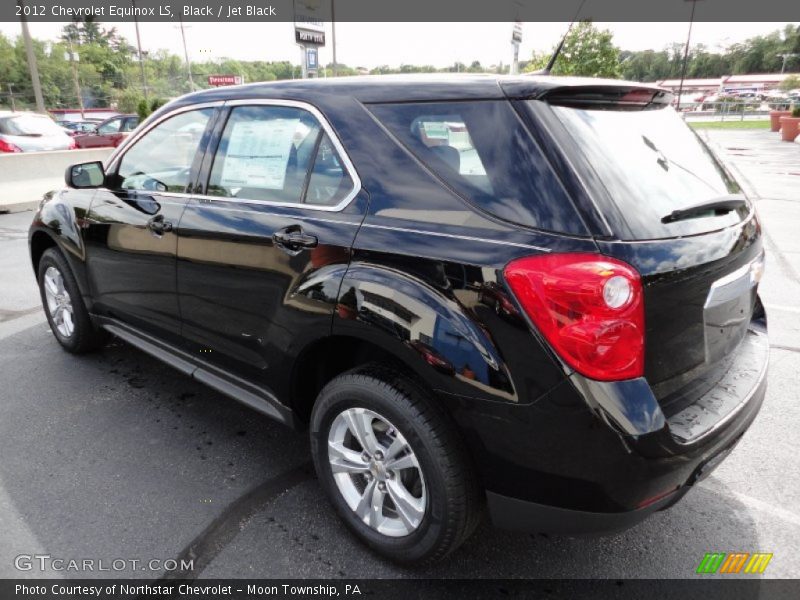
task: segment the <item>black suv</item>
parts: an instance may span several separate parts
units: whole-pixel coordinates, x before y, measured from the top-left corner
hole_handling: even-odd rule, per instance
[[[295,428],[310,428],[311,450],[321,486],[348,526],[369,546],[395,560],[414,562],[444,558],[472,533],[485,507],[498,527],[571,533],[620,530],[673,503],[727,455],[756,416],[764,396],[768,354],[765,313],[756,291],[764,263],[761,230],[754,209],[715,158],[672,109],[668,91],[637,83],[550,77],[370,77],[257,84],[204,91],[179,98],[150,117],[106,162],[75,165],[66,172],[68,188],[43,201],[30,230],[31,255],[52,331],[65,350],[78,353],[101,346],[109,332],[217,390]]]

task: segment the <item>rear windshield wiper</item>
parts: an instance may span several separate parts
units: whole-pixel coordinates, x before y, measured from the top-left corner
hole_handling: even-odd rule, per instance
[[[676,210],[661,218],[662,223],[670,223],[687,219],[709,216],[721,216],[738,209],[747,206],[747,200],[743,197],[739,195],[731,195],[683,209]]]

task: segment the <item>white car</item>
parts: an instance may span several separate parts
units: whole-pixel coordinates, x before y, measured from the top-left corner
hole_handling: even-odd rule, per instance
[[[0,111],[0,153],[10,153],[40,151],[54,151],[72,149],[76,148],[75,140],[49,117],[41,114],[29,112],[22,112]]]

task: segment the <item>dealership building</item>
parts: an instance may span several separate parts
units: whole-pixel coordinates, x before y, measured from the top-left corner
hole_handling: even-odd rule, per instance
[[[738,92],[749,91],[761,93],[777,88],[785,78],[798,74],[788,73],[784,74],[761,74],[733,75],[716,78],[692,79],[684,79],[682,89],[684,94],[702,93],[707,94],[716,94],[724,92]],[[657,85],[670,89],[676,93],[681,86],[681,80],[677,78],[657,81]]]

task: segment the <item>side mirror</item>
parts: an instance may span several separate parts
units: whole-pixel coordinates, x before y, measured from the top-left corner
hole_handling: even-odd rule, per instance
[[[67,168],[65,175],[66,184],[71,188],[84,189],[98,188],[103,186],[105,181],[105,174],[102,162],[97,161],[73,165]]]

